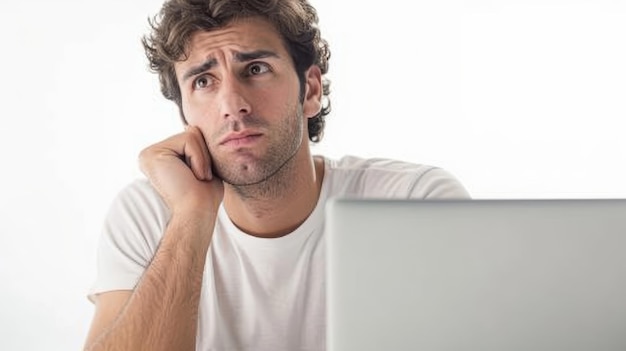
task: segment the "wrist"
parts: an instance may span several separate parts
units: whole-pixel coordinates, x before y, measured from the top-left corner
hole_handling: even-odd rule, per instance
[[[186,200],[180,202],[174,206],[171,206],[172,217],[176,217],[181,219],[200,220],[215,218],[222,202],[215,199],[200,199],[198,200]]]
[[[168,225],[168,233],[176,233],[177,241],[184,238],[188,238],[196,243],[198,239],[204,242],[203,238],[210,242],[214,228],[217,216],[217,210],[220,206],[216,206],[212,209],[205,207],[188,206],[190,207],[178,207],[174,210],[172,212]]]

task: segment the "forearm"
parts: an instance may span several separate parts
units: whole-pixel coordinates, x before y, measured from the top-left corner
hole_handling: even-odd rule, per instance
[[[198,317],[198,310],[205,260],[215,222],[215,217],[200,219],[197,216],[172,216],[157,252],[119,316],[107,331],[98,337],[88,350],[194,350]]]

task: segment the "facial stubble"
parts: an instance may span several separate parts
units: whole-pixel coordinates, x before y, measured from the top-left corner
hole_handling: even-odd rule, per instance
[[[279,125],[273,126],[264,120],[251,116],[242,117],[241,120],[233,121],[227,127],[227,131],[234,131],[246,128],[258,128],[264,131],[262,138],[268,139],[268,146],[262,155],[246,157],[243,161],[237,162],[212,154],[215,174],[234,189],[239,195],[245,198],[262,198],[278,196],[287,189],[289,182],[294,180],[294,159],[298,152],[303,141],[304,127],[304,121],[301,103],[297,103],[287,107],[285,112],[287,117],[282,119]],[[237,152],[247,152],[245,149]]]

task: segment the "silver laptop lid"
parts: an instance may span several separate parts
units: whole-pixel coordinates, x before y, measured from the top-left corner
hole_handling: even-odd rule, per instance
[[[626,350],[626,200],[476,200],[454,201],[364,200],[331,200],[327,206],[328,288],[328,351],[360,350]]]

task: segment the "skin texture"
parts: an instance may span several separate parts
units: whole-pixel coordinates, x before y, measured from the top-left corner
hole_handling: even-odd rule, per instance
[[[184,113],[189,125],[184,131],[144,149],[139,158],[140,167],[170,209],[171,218],[155,256],[134,290],[105,292],[96,296],[96,311],[86,343],[87,350],[194,350],[200,290],[206,254],[210,244],[218,208],[222,201],[233,222],[247,234],[263,237],[276,237],[287,235],[303,222],[314,209],[320,193],[324,162],[311,156],[307,139],[306,119],[315,116],[321,109],[321,73],[317,66],[310,67],[305,73],[304,91],[300,92],[300,84],[292,61],[278,33],[270,23],[260,19],[251,18],[237,21],[219,30],[195,33],[190,41],[188,58],[175,66],[181,89]]]
[[[247,189],[261,189],[271,184],[268,179],[279,171],[297,152],[303,141],[304,122],[298,100],[299,86],[298,79],[291,74],[294,68],[288,53],[281,47],[280,41],[271,31],[256,33],[231,27],[219,32],[200,33],[193,38],[191,45],[202,49],[193,51],[188,60],[175,65],[182,91],[184,111],[188,124],[197,126],[202,130],[210,150],[216,175],[232,186],[238,188],[243,192]],[[188,74],[205,63],[214,64],[209,70],[196,75]],[[252,47],[240,44],[252,41],[252,37],[259,37]],[[244,23],[244,29],[253,28],[249,23]],[[276,103],[276,95],[282,102]],[[259,48],[268,48],[258,52]]]

